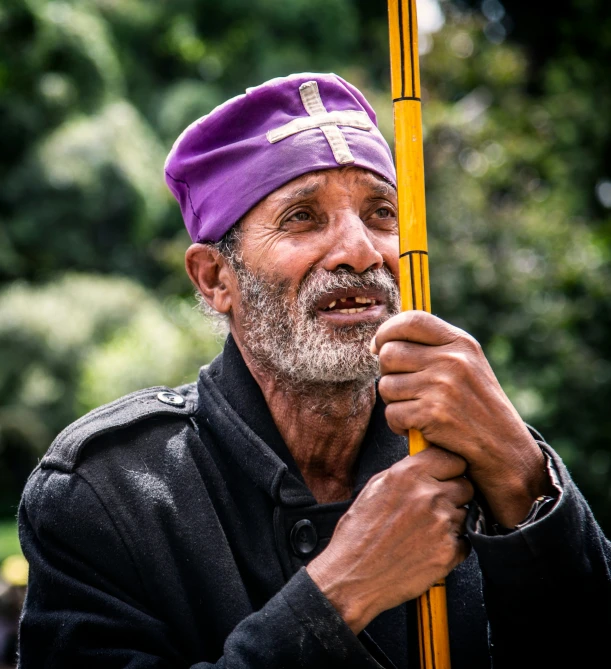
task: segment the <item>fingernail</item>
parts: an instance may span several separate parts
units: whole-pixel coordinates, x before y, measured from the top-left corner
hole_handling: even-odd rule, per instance
[[[371,341],[370,344],[370,351],[373,355],[377,355],[378,351],[376,343],[376,337],[374,336]]]

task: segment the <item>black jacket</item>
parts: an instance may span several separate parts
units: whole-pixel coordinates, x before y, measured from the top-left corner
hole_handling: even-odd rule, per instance
[[[61,433],[27,483],[20,509],[20,539],[30,566],[30,581],[20,629],[20,669],[128,669],[252,669],[418,667],[415,606],[413,601],[380,615],[356,638],[302,567],[328,544],[336,523],[351,502],[317,505],[276,429],[262,395],[230,338],[222,355],[201,371],[198,383],[177,389],[155,388],[140,391],[91,412]],[[606,650],[611,620],[611,549],[558,457],[550,450],[564,493],[549,515],[520,532],[490,538],[469,529],[474,552],[447,579],[453,669],[477,669],[507,667],[579,667]],[[406,455],[406,441],[388,430],[379,399],[360,454],[355,497],[370,477]]]

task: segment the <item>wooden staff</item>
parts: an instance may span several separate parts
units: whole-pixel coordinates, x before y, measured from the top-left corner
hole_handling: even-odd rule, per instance
[[[389,0],[389,29],[391,64],[391,86],[393,103],[399,210],[398,215],[400,243],[400,291],[403,310],[419,309],[430,312],[430,294],[426,223],[423,150],[416,4],[416,0]],[[421,669],[450,669],[450,656],[445,581],[441,580],[417,600]],[[428,447],[428,443],[418,430],[409,430],[409,453],[413,455]]]

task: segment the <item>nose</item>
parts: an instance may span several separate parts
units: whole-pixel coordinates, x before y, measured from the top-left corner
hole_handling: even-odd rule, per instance
[[[357,273],[362,273],[369,269],[380,269],[384,263],[383,257],[373,244],[368,229],[359,216],[352,212],[345,212],[337,218],[333,227],[333,233],[329,250],[323,264],[325,271],[335,271],[340,268],[345,268]]]

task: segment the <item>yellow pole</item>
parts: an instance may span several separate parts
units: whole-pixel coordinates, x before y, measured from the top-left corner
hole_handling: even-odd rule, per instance
[[[425,202],[423,147],[422,134],[416,0],[389,0],[389,31],[391,66],[391,88],[393,101],[399,210],[398,215],[400,243],[400,290],[403,310],[418,309],[431,312]],[[421,669],[450,669],[450,654],[445,581],[440,581],[417,600]],[[409,430],[409,451],[412,456],[429,446],[419,431]]]

